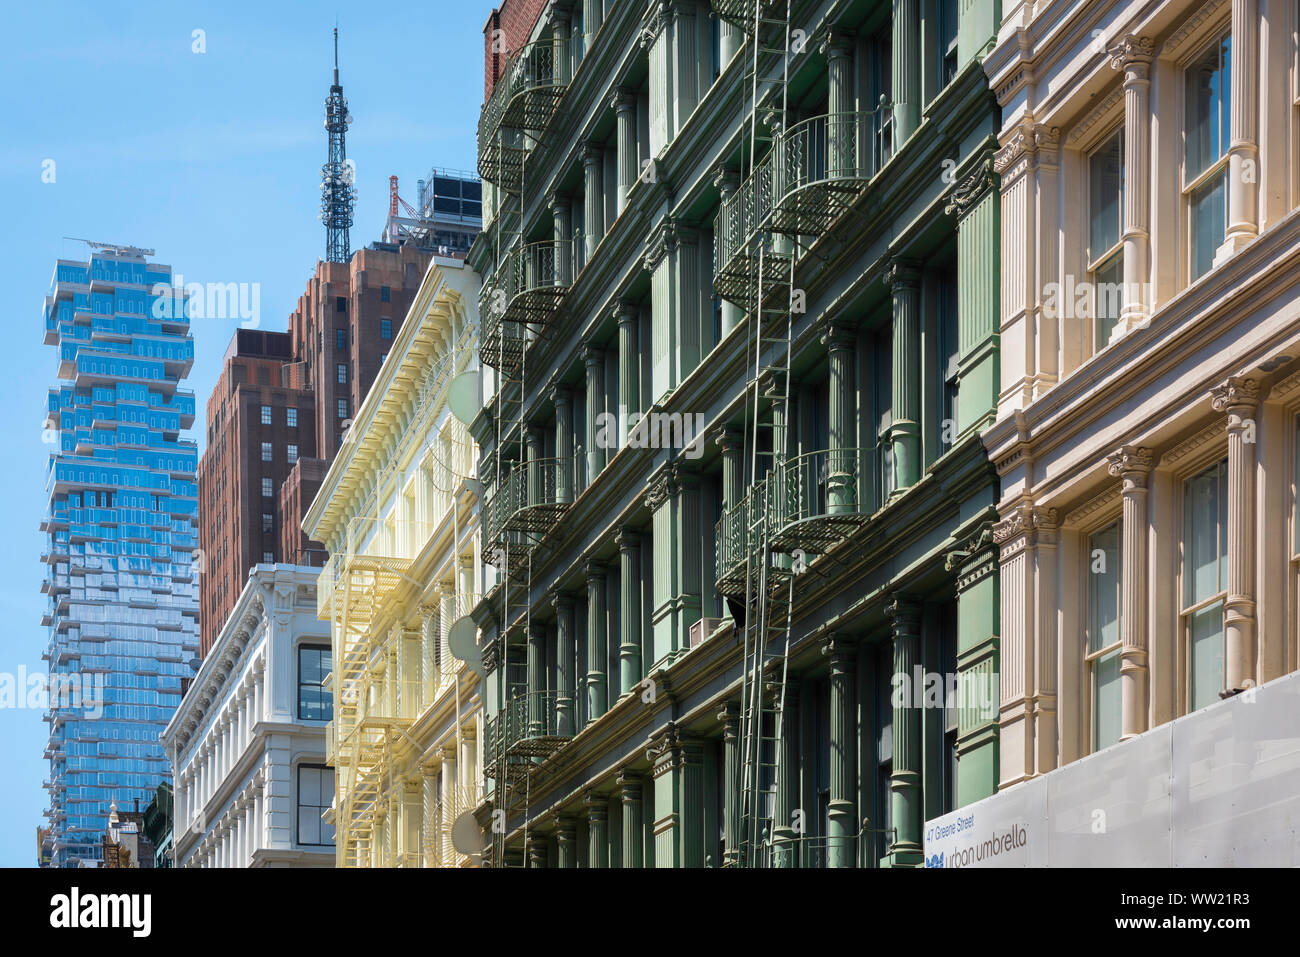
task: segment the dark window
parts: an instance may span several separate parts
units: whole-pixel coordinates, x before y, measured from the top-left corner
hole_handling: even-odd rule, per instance
[[[269,533],[273,531],[274,527],[274,519],[272,513],[262,513],[262,531],[265,533]]]
[[[334,791],[334,771],[330,767],[303,764],[297,768],[297,841],[299,845],[320,846],[334,846],[334,827],[322,820],[322,815],[333,805]]]
[[[344,297],[336,297],[336,313],[347,313],[347,299]]]
[[[300,645],[298,651],[299,678],[298,715],[299,720],[312,720],[327,721],[332,719],[332,701],[329,693],[320,686],[330,668],[330,647],[322,645]]]
[[[380,337],[387,340],[392,338],[392,321],[388,318],[381,318],[380,323]]]
[[[286,411],[286,423],[287,427],[297,427],[297,414],[298,410],[295,408],[288,408]]]
[[[338,328],[336,331],[336,348],[342,350],[347,348],[348,341],[347,330],[344,328]]]
[[[381,286],[381,301],[386,303],[390,301],[391,297],[390,286]]]

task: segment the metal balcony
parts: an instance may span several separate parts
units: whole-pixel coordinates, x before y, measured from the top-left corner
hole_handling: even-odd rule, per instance
[[[813,836],[776,837],[764,840],[756,847],[754,855],[745,855],[745,866],[763,869],[799,869],[858,868],[858,850],[860,834],[839,837]]]
[[[497,370],[506,378],[517,378],[523,365],[523,358],[527,343],[524,332],[524,327],[516,323],[505,323],[498,314],[487,308],[487,302],[480,305],[481,328],[480,357],[483,364]]]
[[[505,705],[500,713],[487,719],[485,739],[485,774],[494,778],[499,771],[494,765],[501,758],[543,759],[551,755],[570,739],[571,735],[559,733],[557,711],[561,696],[555,691],[535,691],[515,695]]]
[[[549,38],[526,44],[511,55],[481,114],[478,128],[479,172],[483,178],[508,191],[517,191],[522,170],[524,150],[518,131],[540,132],[547,126],[569,82],[568,40]]]
[[[871,512],[859,483],[865,452],[856,448],[812,452],[790,458],[776,466],[769,477],[769,520],[771,524],[771,543],[774,550],[787,553],[797,550],[818,554],[826,552],[849,536],[869,520]]]
[[[569,509],[575,495],[575,460],[571,458],[549,458],[516,463],[509,473],[501,477],[495,487],[485,496],[481,510],[485,541],[494,546],[527,547],[534,544],[555,527]]]
[[[889,110],[882,97],[881,105],[873,111],[836,113],[805,119],[779,135],[774,148],[776,193],[767,225],[772,231],[790,235],[822,235],[853,203],[886,160],[885,138],[888,134],[887,114]]]
[[[759,162],[754,171],[721,205],[715,224],[714,257],[714,288],[719,296],[748,310],[753,308],[761,277],[764,297],[771,290],[788,285],[790,257],[783,240],[778,239],[767,227],[777,194],[777,153],[769,153]]]
[[[574,260],[574,240],[556,241],[552,240],[518,245],[509,251],[480,293],[480,313],[495,314],[502,322],[526,325],[543,325],[553,320],[567,293],[572,279]]]

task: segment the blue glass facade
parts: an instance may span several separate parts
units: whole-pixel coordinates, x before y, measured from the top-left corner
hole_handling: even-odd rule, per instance
[[[177,388],[193,366],[193,345],[186,308],[171,299],[171,267],[146,262],[142,250],[95,251],[88,262],[58,261],[45,309],[45,343],[58,349],[57,385],[49,391],[45,438],[49,446],[46,577],[49,679],[49,816],[54,866],[76,866],[83,858],[98,859],[111,803],[123,810],[145,807],[171,770],[158,737],[178,705],[198,647],[196,443],[181,436],[195,420],[194,394]]]

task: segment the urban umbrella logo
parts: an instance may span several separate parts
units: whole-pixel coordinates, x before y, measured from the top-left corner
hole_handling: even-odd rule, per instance
[[[939,853],[925,858],[925,868],[942,868],[944,865],[944,852]]]

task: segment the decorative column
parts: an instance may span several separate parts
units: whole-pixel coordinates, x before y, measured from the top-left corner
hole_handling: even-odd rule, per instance
[[[1225,697],[1255,685],[1256,606],[1254,592],[1254,554],[1257,409],[1260,393],[1258,381],[1250,378],[1232,377],[1211,392],[1214,411],[1226,413],[1228,437],[1227,594],[1225,610],[1224,672]],[[1237,20],[1237,6],[1234,2],[1234,28]]]
[[[945,556],[945,570],[956,573],[958,708],[956,798],[959,807],[992,795],[998,784],[998,708],[999,698],[998,669],[998,554],[993,542],[992,523],[980,525],[969,539]]]
[[[577,868],[576,847],[576,823],[570,816],[557,816],[555,820],[555,829],[557,841],[557,868]]]
[[[586,811],[588,828],[588,867],[592,869],[604,869],[609,867],[608,808],[608,798],[604,795],[589,789],[584,796],[584,806]]]
[[[1122,478],[1121,612],[1120,616],[1121,648],[1121,741],[1147,731],[1149,698],[1147,623],[1149,610],[1147,598],[1148,565],[1148,481],[1154,458],[1153,450],[1131,446],[1123,446],[1107,458],[1110,475]]]
[[[528,695],[527,714],[530,737],[539,737],[546,733],[547,723],[545,685],[545,652],[546,636],[544,624],[531,623],[527,632],[526,665],[527,669]]]
[[[630,429],[633,418],[640,413],[640,357],[638,327],[640,310],[638,304],[621,298],[613,308],[618,330],[619,381],[618,396],[619,446],[628,444],[628,435],[626,429]]]
[[[700,262],[698,230],[673,220],[665,220],[647,238],[643,266],[650,275],[651,297],[651,404],[659,402],[698,366],[700,355]]]
[[[833,27],[823,45],[828,67],[828,141],[829,149],[828,176],[859,176],[867,164],[858,158],[858,143],[866,141],[866,136],[860,134],[853,96],[854,82],[854,58],[855,40],[852,33]]]
[[[640,553],[641,534],[627,526],[620,528],[615,540],[619,549],[620,561],[620,687],[624,694],[635,693],[643,676],[642,659],[642,614],[641,603],[642,585]]]
[[[728,202],[734,194],[739,185],[739,177],[735,171],[726,167],[719,167],[714,174],[714,185],[718,188],[720,196],[720,208],[725,208]],[[740,306],[723,298],[721,305],[721,338],[725,338],[742,321],[743,313]],[[724,218],[719,228],[725,229],[727,220]]]
[[[527,860],[529,869],[546,869],[548,865],[548,843],[545,836],[534,833],[529,836],[527,847]]]
[[[830,664],[830,750],[827,866],[840,868],[856,866],[855,837],[859,832],[856,809],[857,768],[856,701],[856,646],[848,642],[843,635],[833,634],[824,643],[822,653],[828,657]],[[897,744],[895,744],[895,765],[897,770]]]
[[[559,285],[568,285],[572,280],[573,253],[571,216],[572,206],[572,198],[556,191],[549,195],[548,203],[553,219],[553,239],[556,246],[556,280]]]
[[[672,660],[678,652],[688,647],[690,626],[700,619],[701,607],[701,527],[698,476],[680,467],[664,466],[652,477],[645,504],[652,514],[653,562],[652,574],[653,604],[651,617],[653,656],[649,669]]]
[[[587,465],[587,484],[593,482],[606,463],[605,450],[596,439],[599,433],[598,419],[605,410],[604,375],[604,349],[594,343],[584,342],[583,355],[586,372],[586,407],[585,442]]]
[[[456,807],[456,790],[458,781],[457,768],[457,750],[453,740],[442,747],[442,771],[440,781],[442,789],[441,804],[444,813],[448,813],[449,809]],[[448,847],[446,857],[449,861],[453,859],[452,848]]]
[[[582,0],[583,29],[586,41],[584,47],[586,52],[590,52],[592,43],[602,24],[603,8],[603,0]]]
[[[670,722],[666,730],[652,742],[646,753],[652,762],[654,801],[655,866],[670,868],[702,867],[704,863],[703,807],[704,797],[702,749],[699,742],[682,734],[675,722]]]
[[[560,737],[572,737],[575,733],[574,703],[576,646],[575,641],[574,596],[567,592],[556,592],[552,598],[557,617],[557,648],[556,675],[557,687],[556,710],[556,734]]]
[[[890,785],[895,838],[889,852],[893,865],[913,865],[921,863],[921,830],[923,811],[921,785],[922,733],[921,710],[923,702],[914,700],[914,695],[905,695],[894,703],[892,724],[893,736],[893,766]],[[921,664],[920,603],[907,597],[894,595],[885,609],[891,623],[893,650],[893,672],[895,679],[909,680]]]
[[[828,350],[829,372],[828,392],[829,408],[828,425],[829,447],[825,477],[828,511],[832,513],[853,512],[857,507],[857,453],[854,438],[857,426],[854,389],[855,337],[850,329],[838,322],[827,322],[820,339]],[[807,502],[815,501],[814,489],[809,489]],[[801,470],[800,475],[805,475],[807,470]]]
[[[1115,334],[1121,335],[1146,321],[1152,304],[1146,301],[1145,289],[1149,280],[1149,258],[1150,236],[1148,225],[1149,188],[1152,172],[1150,166],[1150,132],[1152,117],[1149,99],[1150,83],[1150,66],[1154,50],[1153,39],[1129,34],[1108,50],[1112,68],[1124,70],[1123,201],[1124,286],[1120,322]]]
[[[920,0],[893,0],[892,35],[891,49],[894,132],[894,151],[900,149],[920,124],[922,91],[921,78],[921,49],[919,32],[921,25]]]
[[[781,725],[777,774],[776,807],[771,838],[773,842],[773,867],[795,867],[799,862],[798,834],[792,825],[799,800],[799,700],[797,688],[788,685],[785,689]],[[853,866],[852,843],[846,849],[840,846],[838,840],[845,832],[841,827],[847,814],[850,833],[855,833],[852,795],[855,769],[849,768],[847,782],[842,777],[843,769],[839,754],[833,753],[831,773],[831,822],[828,846],[829,866]],[[835,753],[838,743],[843,746],[846,734],[852,737],[852,724],[836,724],[835,700],[832,704],[831,750]],[[852,671],[850,667],[849,689],[850,703],[848,707],[852,710]],[[832,694],[834,698],[835,673],[832,669]],[[849,805],[846,811],[842,804],[847,793]],[[838,778],[842,786],[837,790],[835,782]],[[836,794],[840,795],[840,806],[836,804]],[[842,851],[848,852],[847,862]]]
[[[892,293],[893,327],[892,416],[890,437],[893,453],[896,493],[915,485],[921,475],[921,437],[920,414],[921,385],[920,314],[920,272],[917,264],[907,260],[895,260],[889,265],[888,276]]]
[[[613,93],[610,104],[616,115],[617,141],[617,187],[616,206],[617,212],[620,216],[626,207],[627,197],[638,177],[637,116],[637,96],[634,90],[618,86]]]
[[[603,167],[604,150],[599,144],[585,143],[581,151],[581,159],[584,170],[584,223],[586,260],[590,261],[605,232],[604,220]]]
[[[630,770],[622,772],[616,780],[619,790],[622,812],[622,848],[621,859],[623,868],[643,868],[644,864],[643,778],[641,774]]]
[[[551,22],[553,49],[553,67],[557,83],[567,84],[572,75],[570,53],[570,44],[572,5],[571,0],[553,0],[546,7],[545,14]]]
[[[727,21],[719,19],[719,48],[720,72],[724,72],[730,62],[741,49],[744,43],[744,34],[739,27]]]
[[[437,787],[438,783],[438,768],[434,763],[421,764],[422,844],[424,867],[432,868],[441,866],[439,840],[439,811]]]
[[[1229,174],[1228,179],[1228,214],[1224,243],[1216,257],[1216,264],[1234,253],[1258,235],[1259,134],[1258,130],[1260,73],[1259,66],[1259,25],[1261,21],[1258,0],[1231,0],[1231,61]]]
[[[996,413],[1000,385],[998,328],[1000,316],[1000,203],[993,155],[984,150],[971,168],[959,177],[944,211],[957,219],[958,363],[958,392],[953,421],[946,437],[953,443],[969,429],[991,425]],[[1040,339],[1052,350],[1052,368],[1055,368],[1057,340],[1054,327],[1040,331]],[[942,452],[951,446],[941,444]]]
[[[589,560],[585,565],[588,605],[587,650],[587,681],[588,723],[595,720],[607,711],[607,681],[608,629],[605,591],[606,581],[606,565],[601,561]]]
[[[572,503],[574,490],[573,486],[575,477],[572,420],[572,391],[564,384],[554,381],[551,387],[553,403],[555,408],[555,444],[557,461],[556,490],[556,500],[558,504]]]
[[[723,804],[724,864],[733,865],[739,863],[742,821],[741,784],[742,758],[740,752],[741,717],[739,703],[733,700],[726,702],[718,716],[723,728],[724,788]]]
[[[545,491],[543,469],[541,462],[544,439],[540,427],[529,423],[524,429],[525,439],[527,488],[527,504],[533,506],[543,504]]]
[[[743,435],[739,429],[731,428],[722,428],[714,433],[714,440],[721,451],[722,465],[722,491],[724,507],[732,507],[744,497]]]

